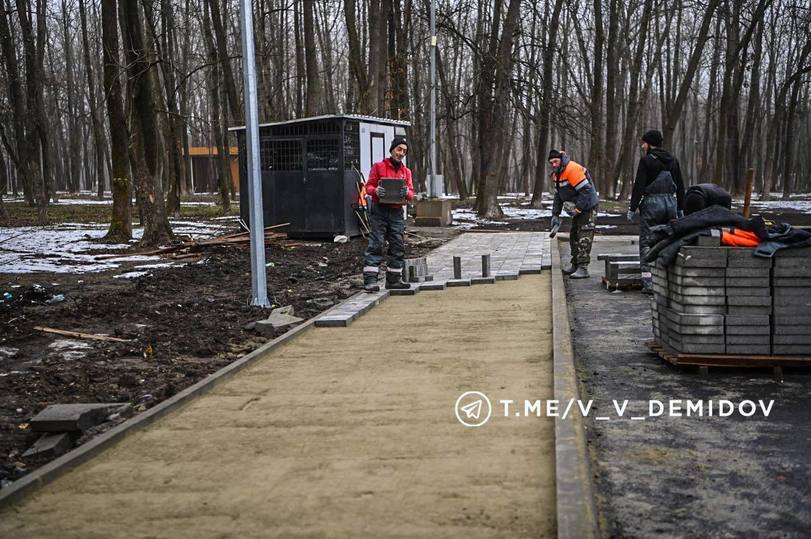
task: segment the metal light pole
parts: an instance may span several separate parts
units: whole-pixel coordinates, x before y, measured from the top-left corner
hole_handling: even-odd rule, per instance
[[[242,37],[246,139],[246,157],[249,191],[252,289],[252,306],[268,307],[267,286],[265,259],[263,205],[260,164],[257,90],[255,64],[254,38],[251,0],[240,0],[240,18]]]
[[[435,8],[436,0],[431,0],[430,7],[430,29],[431,39],[430,62],[431,79],[430,90],[430,166],[429,189],[429,196],[433,198],[437,197],[435,176],[436,174],[436,53],[437,43],[435,13]]]

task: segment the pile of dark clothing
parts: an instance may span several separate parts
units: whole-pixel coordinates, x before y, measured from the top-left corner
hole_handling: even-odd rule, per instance
[[[681,246],[697,244],[699,236],[711,236],[719,227],[730,227],[754,233],[760,241],[752,254],[761,257],[772,257],[779,249],[805,247],[811,245],[811,232],[794,228],[786,223],[779,223],[768,227],[761,217],[757,216],[747,219],[721,206],[714,205],[679,219],[671,220],[668,224],[651,227],[652,247],[643,262],[653,264],[657,259],[667,266],[672,266]]]

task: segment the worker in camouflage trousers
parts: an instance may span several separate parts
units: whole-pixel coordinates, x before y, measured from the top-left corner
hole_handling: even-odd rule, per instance
[[[395,137],[390,147],[390,157],[373,164],[366,187],[367,194],[371,196],[370,213],[370,227],[369,242],[365,253],[363,270],[364,287],[367,292],[379,292],[378,277],[379,267],[384,259],[384,249],[388,241],[386,284],[386,289],[404,289],[410,286],[402,280],[405,251],[405,228],[404,203],[383,203],[380,198],[386,198],[386,191],[379,181],[383,178],[399,178],[404,180],[404,184],[395,198],[411,202],[415,196],[411,171],[403,161],[408,151],[408,145],[405,138]]]
[[[553,228],[560,225],[561,210],[565,210],[572,218],[569,239],[571,255],[571,266],[561,271],[572,279],[589,278],[588,268],[595,229],[595,221],[599,198],[589,171],[581,165],[569,159],[568,154],[554,149],[549,152],[548,160],[552,170],[552,182],[555,189],[551,224]]]
[[[652,278],[650,266],[644,262],[646,256],[653,246],[651,228],[657,225],[666,224],[671,220],[683,216],[684,194],[684,186],[678,160],[663,148],[663,135],[657,130],[648,130],[641,138],[641,147],[643,155],[639,162],[627,216],[628,222],[633,221],[634,214],[639,210],[640,214],[640,231],[639,248],[643,293],[652,294]]]

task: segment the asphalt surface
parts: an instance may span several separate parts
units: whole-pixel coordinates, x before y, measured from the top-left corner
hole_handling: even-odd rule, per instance
[[[628,237],[597,237],[592,252],[591,279],[566,282],[578,374],[581,384],[581,398],[595,401],[585,422],[603,534],[612,537],[811,537],[811,369],[785,369],[783,381],[778,383],[771,369],[711,369],[706,377],[695,368],[675,368],[648,350],[643,343],[652,338],[648,297],[637,291],[609,293],[600,283],[605,264],[597,259],[597,253],[634,253],[638,250]],[[704,416],[686,417],[686,400],[702,401]],[[735,404],[735,412],[729,417],[718,417],[718,401],[723,398]],[[759,407],[752,417],[742,417],[738,404],[751,399]],[[680,416],[669,417],[669,400],[682,400]],[[560,253],[568,266],[569,245],[563,240]],[[766,417],[759,400],[775,402]],[[619,407],[628,399],[622,418],[612,402],[615,398]],[[663,402],[663,414],[652,416],[660,407],[650,400]],[[713,417],[708,417],[708,401],[713,403]]]

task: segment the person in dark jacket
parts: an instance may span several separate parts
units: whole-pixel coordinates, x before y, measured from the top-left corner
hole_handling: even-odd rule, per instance
[[[386,289],[403,289],[411,287],[402,280],[405,251],[405,221],[402,203],[394,204],[379,202],[386,194],[383,186],[378,184],[381,178],[400,178],[404,180],[404,184],[397,196],[402,200],[411,201],[415,196],[411,171],[403,162],[408,150],[407,140],[402,137],[395,137],[390,146],[390,157],[374,164],[371,169],[366,187],[367,194],[371,196],[370,213],[370,227],[369,242],[365,253],[363,270],[364,287],[367,292],[379,292],[378,277],[379,267],[384,258],[384,248],[388,241]]]
[[[707,183],[690,186],[685,194],[683,207],[685,215],[689,215],[712,205],[719,205],[727,209],[731,209],[732,198],[729,192],[715,184]]]
[[[590,174],[585,167],[569,159],[568,154],[554,149],[549,152],[548,160],[552,170],[552,181],[555,188],[551,225],[552,228],[560,224],[560,214],[563,208],[573,218],[569,238],[571,254],[571,268],[562,270],[564,274],[568,274],[571,279],[589,278],[588,268],[595,227],[596,212],[599,201],[597,192]]]
[[[649,265],[644,263],[645,257],[652,246],[650,230],[653,226],[667,223],[672,219],[683,215],[684,185],[678,160],[662,147],[664,142],[661,132],[657,130],[648,130],[641,138],[641,146],[644,156],[639,160],[627,218],[631,222],[638,209],[640,213],[640,232],[639,247],[643,289],[643,293],[652,293],[652,279]]]

